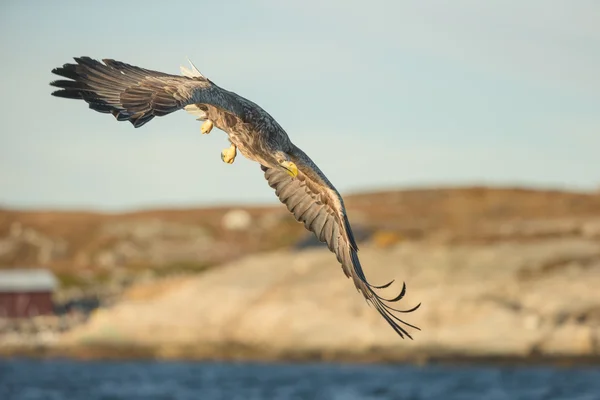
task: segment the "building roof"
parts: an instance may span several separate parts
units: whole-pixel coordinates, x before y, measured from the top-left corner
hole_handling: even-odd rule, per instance
[[[51,271],[44,269],[11,269],[7,270],[0,270],[0,292],[14,292],[37,291],[53,291],[58,285],[57,279]]]

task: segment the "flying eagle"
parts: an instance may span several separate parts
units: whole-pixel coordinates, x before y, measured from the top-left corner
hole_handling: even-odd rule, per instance
[[[238,149],[244,157],[259,163],[266,179],[280,200],[294,216],[300,222],[334,253],[346,276],[353,279],[355,286],[402,338],[412,338],[405,327],[418,328],[402,320],[394,313],[408,313],[417,309],[420,304],[410,309],[402,310],[391,307],[390,303],[398,301],[404,297],[407,288],[404,282],[400,294],[393,298],[383,298],[376,291],[389,287],[393,281],[381,286],[374,286],[367,281],[357,254],[358,248],[347,215],[342,198],[336,189],[310,158],[299,148],[293,144],[284,130],[273,117],[256,104],[234,93],[221,88],[202,75],[190,61],[191,70],[181,66],[182,76],[145,69],[110,59],[104,59],[102,63],[88,57],[75,58],[76,64],[66,64],[51,71],[55,74],[68,79],[52,81],[51,86],[61,88],[51,94],[58,97],[85,100],[94,111],[111,114],[119,121],[130,121],[137,129],[154,118],[183,109],[195,115],[202,121],[201,132],[207,135],[214,126],[227,133],[231,146],[221,152],[222,161],[230,164],[234,162]]]

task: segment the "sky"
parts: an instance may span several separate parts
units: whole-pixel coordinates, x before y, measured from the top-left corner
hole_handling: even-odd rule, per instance
[[[291,137],[319,166],[342,194],[397,188],[469,185],[520,186],[597,191],[600,179],[600,3],[593,0],[466,1],[397,1],[309,0],[286,2],[276,0],[215,2],[181,0],[174,3],[145,1],[60,2],[7,0],[0,3],[0,207],[61,209],[126,210],[139,208],[278,203],[257,164],[238,156],[232,166],[220,161],[220,151],[229,146],[225,132],[214,129],[209,135],[200,135],[200,123],[183,111],[155,119],[141,128],[89,110],[84,102],[51,97],[52,69],[83,55],[99,59],[111,58],[150,69],[177,74],[188,56],[203,74],[219,85],[259,104],[275,118]]]

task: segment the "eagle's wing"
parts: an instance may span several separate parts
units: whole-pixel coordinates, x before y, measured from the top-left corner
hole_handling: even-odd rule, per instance
[[[230,128],[236,124],[244,122],[252,108],[253,104],[235,93],[222,89],[196,71],[182,70],[185,76],[172,75],[156,71],[145,69],[110,59],[104,59],[102,63],[88,57],[78,57],[75,64],[66,64],[51,71],[55,74],[71,80],[54,80],[51,85],[60,88],[51,94],[55,96],[86,101],[91,109],[104,113],[111,113],[120,121],[128,120],[137,128],[148,122],[156,116],[163,116],[183,108],[203,118],[206,112],[210,110],[217,114],[215,124],[221,129],[229,133]]]
[[[420,304],[408,310],[399,310],[391,307],[388,303],[398,301],[404,297],[407,288],[404,283],[399,295],[390,299],[383,298],[376,293],[376,289],[384,289],[391,285],[393,281],[381,286],[374,286],[368,283],[361,266],[357,253],[358,249],[348,220],[342,198],[337,191],[309,157],[296,147],[290,157],[299,170],[296,178],[292,178],[285,170],[277,168],[261,167],[270,186],[274,189],[279,199],[295,217],[297,221],[302,222],[306,229],[313,232],[320,241],[326,243],[330,251],[334,253],[339,261],[346,276],[352,278],[356,287],[401,337],[405,336],[412,338],[402,325],[420,329],[399,318],[394,312],[407,313],[416,310]]]
[[[66,64],[52,72],[70,80],[53,81],[51,85],[60,88],[52,95],[60,97],[85,100],[90,108],[99,112],[110,113],[120,121],[128,120],[136,127],[140,127],[156,116],[163,116],[183,108],[202,117],[208,113],[217,127],[228,133],[238,124],[253,124],[257,106],[253,103],[232,92],[224,90],[195,71],[184,71],[184,77],[141,68],[110,59],[103,60],[104,64],[88,57],[75,58],[76,64]],[[400,300],[405,295],[405,285],[397,297],[390,299],[381,298],[374,290],[388,287],[391,283],[379,287],[368,284],[356,253],[358,249],[351,230],[341,196],[313,162],[299,149],[295,148],[295,153],[289,154],[300,171],[294,180],[282,169],[270,169],[263,166],[267,180],[282,201],[294,215],[298,219],[334,252],[346,275],[352,278],[357,288],[377,309],[399,335],[411,337],[401,324],[419,329],[399,319],[393,312],[407,313],[415,310],[419,305],[409,310],[396,310],[387,303]]]

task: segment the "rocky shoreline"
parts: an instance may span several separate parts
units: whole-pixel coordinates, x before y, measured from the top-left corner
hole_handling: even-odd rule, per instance
[[[10,267],[44,259],[66,286],[55,296],[62,308],[58,315],[25,322],[0,321],[0,356],[104,358],[271,360],[390,362],[487,362],[600,364],[600,228],[600,195],[592,194],[475,188],[387,193],[351,196],[348,201],[361,249],[359,254],[368,280],[377,285],[395,278],[397,283],[383,295],[395,295],[405,280],[408,291],[399,308],[409,308],[421,302],[421,309],[402,317],[423,330],[409,330],[415,340],[401,340],[344,276],[332,253],[308,240],[296,241],[305,233],[302,226],[278,212],[266,208],[250,210],[186,210],[145,212],[121,215],[0,212],[0,262]]]
[[[112,345],[81,345],[66,347],[58,345],[39,344],[34,345],[6,347],[0,348],[0,358],[69,359],[84,361],[115,361],[138,360],[158,361],[235,362],[289,362],[300,363],[311,362],[399,364],[412,364],[421,365],[441,363],[452,364],[537,365],[570,366],[600,366],[600,356],[596,355],[472,355],[434,352],[413,354],[391,354],[385,350],[373,351],[369,353],[333,352],[327,351],[269,352],[262,348],[250,348],[233,344],[226,344],[211,346],[168,346]]]
[[[400,339],[354,289],[326,249],[318,248],[294,252],[279,251],[254,255],[196,276],[153,282],[133,287],[114,306],[94,311],[87,321],[60,334],[52,342],[21,346],[0,345],[0,353],[7,355],[95,358],[202,359],[393,362],[472,361],[499,361],[521,363],[555,362],[597,364],[600,359],[600,293],[593,288],[600,287],[600,247],[596,241],[584,238],[552,238],[529,243],[503,243],[461,246],[405,243],[382,249],[376,246],[364,246],[361,255],[368,278],[377,283],[393,277],[406,280],[408,289],[403,305],[423,304],[419,310],[406,316],[407,321],[420,327],[422,331],[411,330],[414,340]]]

